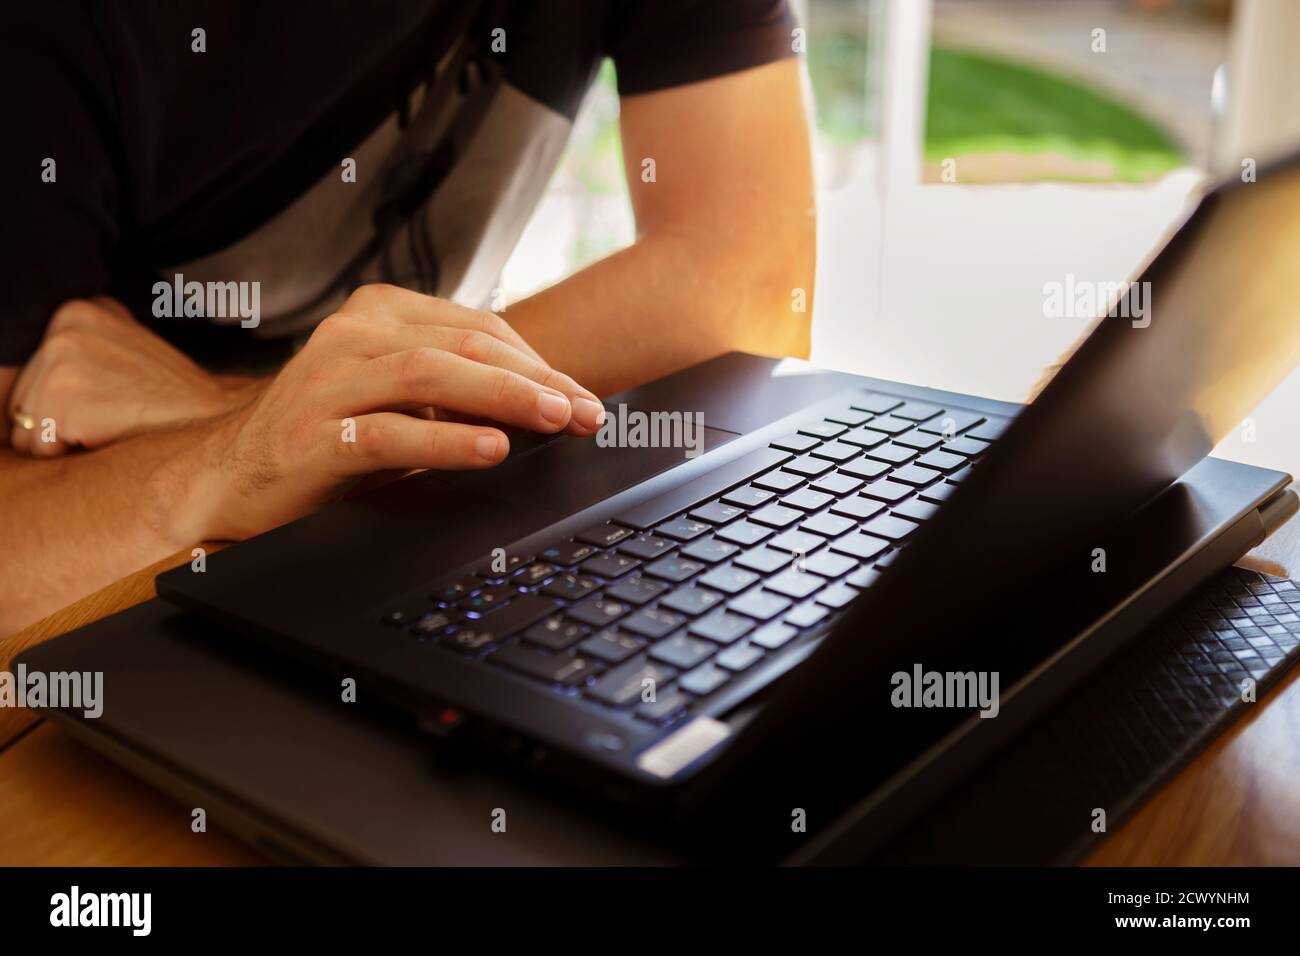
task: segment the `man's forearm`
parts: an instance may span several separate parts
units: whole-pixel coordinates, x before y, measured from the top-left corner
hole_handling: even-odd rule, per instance
[[[809,216],[808,233],[786,257],[772,258],[770,247],[751,256],[716,235],[712,244],[702,236],[653,235],[510,307],[502,314],[548,362],[572,375],[605,396],[734,349],[774,355],[806,357],[808,350],[815,252],[813,240],[814,220]]]
[[[31,460],[0,449],[0,539],[4,555],[0,584],[0,639],[87,594],[195,542],[177,516],[183,512],[180,496],[188,493],[207,456],[205,424],[139,435],[93,452],[52,460]]]

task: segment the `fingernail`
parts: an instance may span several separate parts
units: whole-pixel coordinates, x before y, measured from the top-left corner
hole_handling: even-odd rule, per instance
[[[495,462],[499,456],[500,444],[500,440],[497,436],[489,435],[482,435],[475,439],[475,446],[477,454],[485,460]]]
[[[569,421],[571,414],[571,406],[567,399],[559,395],[544,392],[539,395],[538,404],[542,417],[552,424],[563,425]]]
[[[582,398],[574,398],[572,402],[573,408],[573,417],[578,424],[589,429],[598,429],[604,422],[606,413],[604,407],[598,402]]]

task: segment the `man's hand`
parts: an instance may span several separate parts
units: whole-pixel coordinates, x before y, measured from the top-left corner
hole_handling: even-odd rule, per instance
[[[37,421],[36,430],[13,426],[8,439],[16,451],[36,457],[55,457],[77,447],[94,448],[142,431],[220,415],[249,400],[259,386],[257,380],[209,374],[168,343],[134,320],[118,302],[103,297],[92,300],[72,300],[55,311],[41,346],[19,374],[7,401],[10,421],[18,410]],[[41,423],[48,418],[54,421],[53,441],[43,441]]]
[[[545,433],[594,434],[605,414],[596,397],[544,363],[501,318],[398,288],[374,285],[357,290],[338,313],[323,320],[306,345],[253,401],[215,423],[205,443],[206,459],[185,484],[186,499],[172,513],[185,540],[241,539],[297,518],[338,495],[361,476],[383,470],[484,468],[501,462],[509,448],[508,437],[498,428],[476,423],[484,419]]]

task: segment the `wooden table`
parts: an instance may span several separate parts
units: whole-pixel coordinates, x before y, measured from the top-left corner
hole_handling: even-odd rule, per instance
[[[194,834],[185,826],[174,826],[175,815],[189,811],[26,711],[0,709],[0,865],[255,865],[267,862],[259,854],[221,833]],[[1300,667],[1296,669],[1182,771],[1085,862],[1091,865],[1300,865]],[[97,592],[0,644],[0,670],[12,670],[10,660],[24,649],[154,596],[154,575],[191,559],[187,550]],[[1244,563],[1277,573],[1300,566],[1300,520],[1289,523]]]

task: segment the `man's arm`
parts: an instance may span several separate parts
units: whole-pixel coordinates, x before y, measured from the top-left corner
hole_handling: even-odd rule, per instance
[[[545,359],[604,395],[735,349],[774,355],[807,357],[815,266],[816,215],[808,130],[803,101],[799,60],[788,59],[719,78],[623,99],[621,122],[625,169],[637,223],[638,238],[632,246],[507,309],[505,316]],[[653,160],[654,181],[643,179],[644,160]]]

